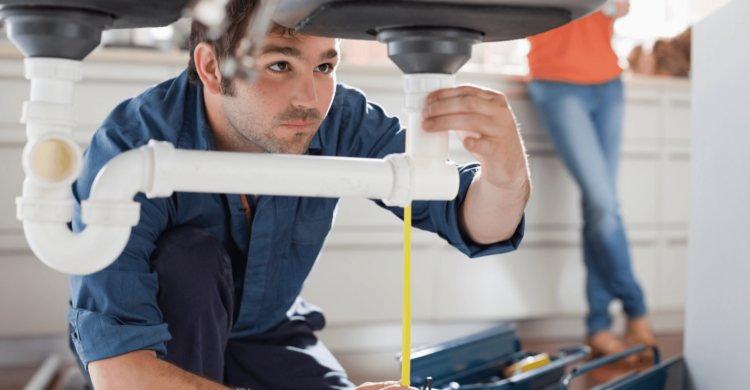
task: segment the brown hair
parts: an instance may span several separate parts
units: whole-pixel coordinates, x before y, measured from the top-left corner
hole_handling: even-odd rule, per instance
[[[190,59],[188,66],[188,79],[191,84],[197,86],[203,85],[196,68],[194,56],[195,49],[198,44],[205,42],[211,45],[219,65],[219,67],[228,56],[233,55],[246,31],[250,20],[259,0],[229,0],[226,5],[226,19],[220,37],[212,37],[208,27],[193,19],[189,40]],[[221,90],[223,94],[233,96],[232,78],[223,77],[221,81]],[[295,35],[294,30],[274,23],[271,30],[272,33]]]

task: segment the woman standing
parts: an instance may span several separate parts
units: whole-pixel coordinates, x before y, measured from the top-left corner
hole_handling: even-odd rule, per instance
[[[537,112],[561,158],[581,189],[584,221],[583,238],[584,260],[587,269],[586,292],[589,305],[589,313],[586,320],[588,335],[586,341],[595,354],[604,355],[616,353],[633,344],[656,344],[646,316],[646,308],[642,291],[633,275],[627,239],[616,194],[616,180],[620,150],[623,113],[623,87],[620,77],[622,70],[618,65],[618,59],[611,46],[614,20],[627,14],[630,5],[626,0],[608,4],[600,11],[551,31],[530,37],[531,47],[528,57],[532,80],[529,90]],[[608,308],[612,299],[620,299],[628,317],[627,334],[624,342],[617,339],[610,331],[611,323]]]

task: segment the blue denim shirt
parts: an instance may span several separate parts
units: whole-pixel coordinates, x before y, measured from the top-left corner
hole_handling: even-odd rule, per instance
[[[260,196],[250,239],[240,196],[235,194],[188,193],[178,192],[167,198],[148,199],[140,193],[134,199],[141,203],[140,221],[134,228],[125,250],[113,264],[98,273],[85,276],[70,276],[71,304],[67,317],[74,330],[71,337],[83,364],[141,349],[154,350],[160,358],[167,355],[166,343],[171,337],[157,304],[158,280],[148,260],[162,231],[173,226],[190,225],[202,228],[224,244],[238,249],[247,260],[244,277],[234,278],[242,295],[237,319],[230,336],[234,338],[263,332],[303,310],[311,310],[297,299],[305,281],[320,253],[331,227],[338,199],[279,196]],[[85,228],[80,218],[80,201],[87,199],[95,176],[108,161],[124,151],[142,146],[152,139],[167,141],[179,149],[215,150],[212,132],[206,118],[201,88],[188,84],[187,72],[153,87],[140,95],[119,104],[100,127],[85,152],[83,172],[72,188],[75,204],[73,228],[77,233]],[[404,151],[405,133],[397,118],[389,117],[382,108],[369,102],[361,91],[338,84],[330,110],[307,151],[311,155],[379,158]],[[521,243],[524,224],[522,220],[511,239],[490,245],[477,245],[461,234],[457,222],[458,209],[479,166],[470,164],[460,167],[460,192],[454,201],[418,201],[413,203],[413,223],[415,227],[434,232],[468,256],[475,257],[512,251]],[[389,208],[393,213],[402,219],[402,208]]]

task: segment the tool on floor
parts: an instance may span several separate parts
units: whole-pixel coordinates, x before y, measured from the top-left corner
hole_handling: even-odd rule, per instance
[[[542,353],[537,355],[527,357],[515,363],[508,367],[504,371],[504,377],[509,378],[515,375],[521,374],[527,371],[544,366],[550,362],[550,356],[546,353]]]

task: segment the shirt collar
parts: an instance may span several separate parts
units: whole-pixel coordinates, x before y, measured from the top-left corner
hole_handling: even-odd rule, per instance
[[[320,138],[320,134],[323,126],[321,124],[321,126],[314,136],[309,146],[308,150],[306,154],[315,155],[319,155],[322,149]]]

